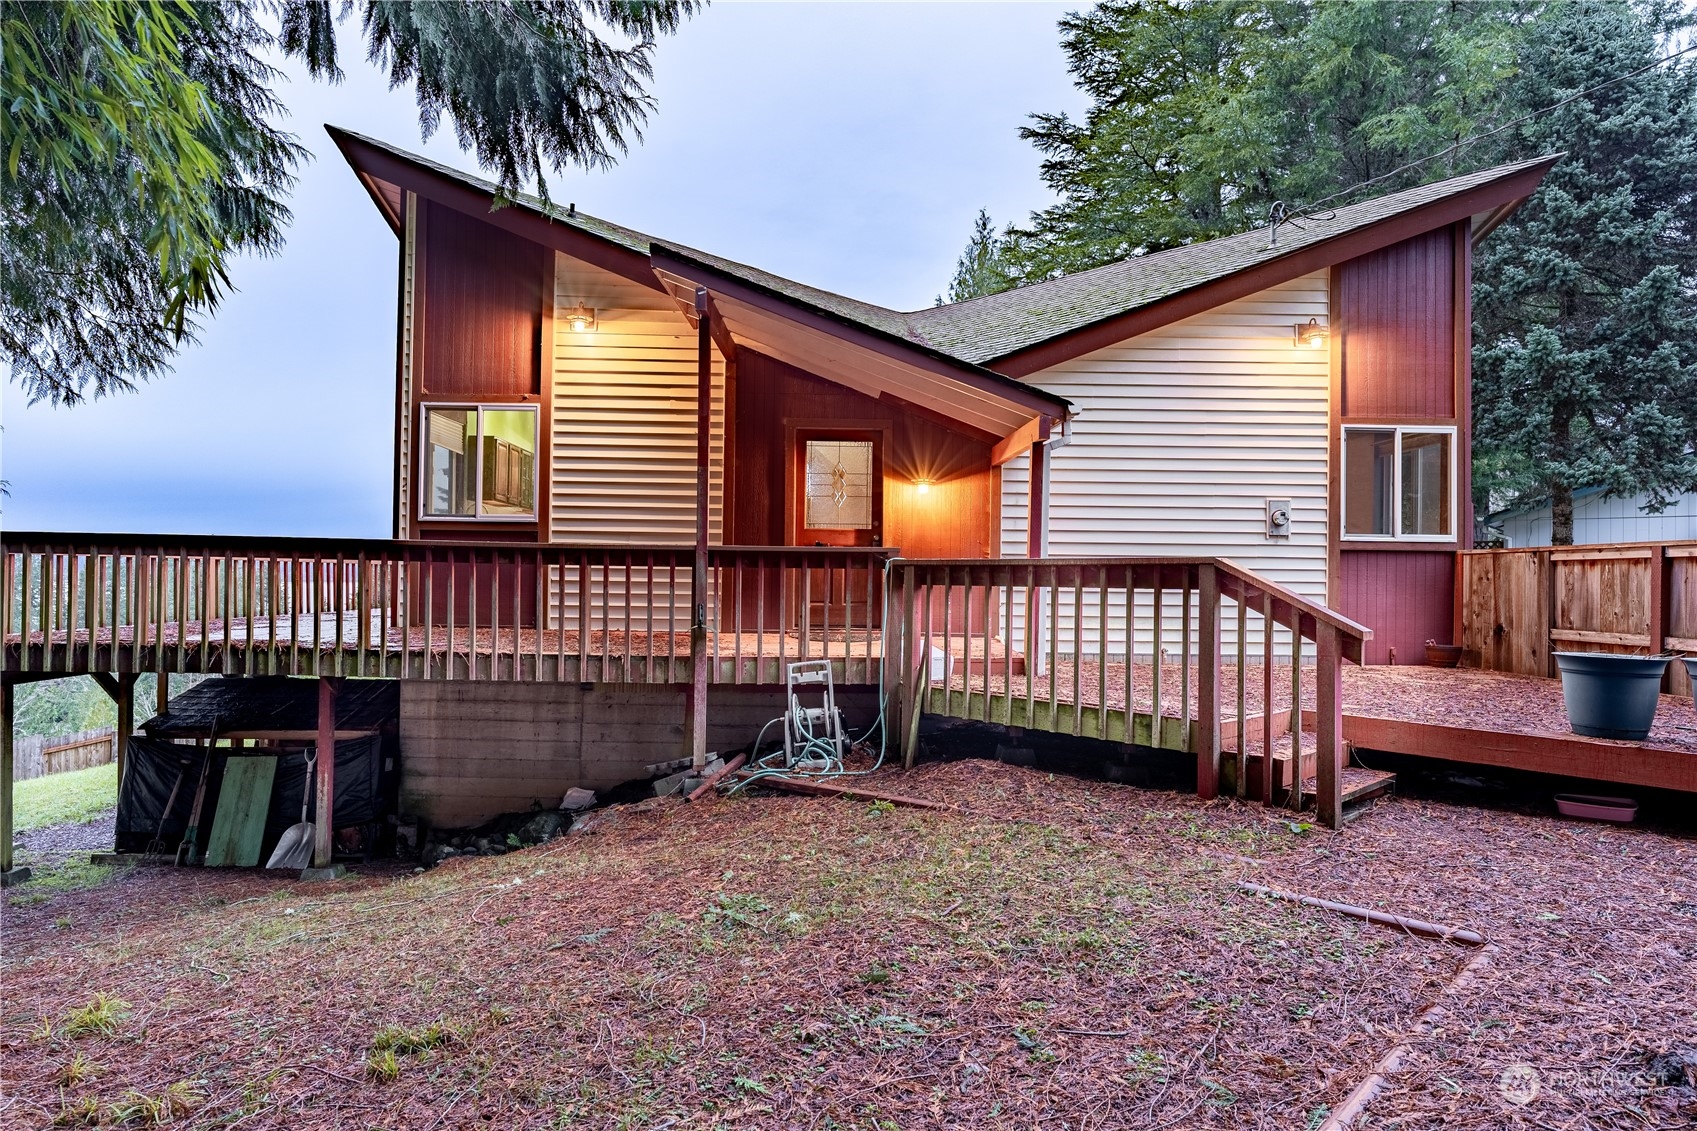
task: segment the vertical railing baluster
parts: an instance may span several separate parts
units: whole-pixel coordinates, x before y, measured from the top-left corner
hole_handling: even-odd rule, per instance
[[[1082,568],[1077,568],[1073,584],[1073,639],[1072,643],[1073,669],[1073,715],[1072,734],[1079,737],[1083,732],[1083,681],[1082,662],[1085,654],[1084,573]]]
[[[456,678],[455,663],[457,648],[457,622],[459,618],[459,611],[457,607],[458,585],[458,563],[456,554],[452,549],[445,552],[445,561],[447,590],[446,617],[447,645],[445,657],[445,679],[452,680]]]
[[[764,617],[766,586],[766,557],[762,554],[756,558],[755,583],[755,648],[756,652],[754,674],[755,683],[764,682],[764,651],[766,623]]]
[[[1013,603],[1014,585],[1011,571],[1004,567],[998,567],[1004,582],[1001,588],[1003,592],[1002,631],[1004,670],[1004,719],[1004,725],[1013,726],[1013,650],[1012,646],[1013,630]]]
[[[1163,699],[1164,671],[1164,650],[1163,646],[1164,618],[1163,600],[1165,579],[1161,567],[1156,566],[1152,596],[1152,744],[1157,748],[1165,748],[1164,708]]]
[[[423,679],[432,679],[434,648],[434,608],[435,564],[433,551],[425,549],[423,553],[420,612],[423,624]]]
[[[1235,707],[1236,711],[1235,752],[1236,792],[1240,799],[1247,797],[1246,670],[1247,660],[1247,631],[1248,617],[1247,587],[1239,577],[1236,599],[1236,674]]]
[[[1048,592],[1050,604],[1047,628],[1048,643],[1049,677],[1047,723],[1048,729],[1057,730],[1059,724],[1058,674],[1060,623],[1060,609],[1059,598],[1060,576],[1055,566],[1051,565],[1047,567]]]
[[[1301,615],[1300,610],[1288,606],[1291,616],[1291,684],[1292,696],[1290,722],[1290,732],[1292,756],[1292,780],[1289,801],[1290,808],[1297,811],[1301,809],[1302,759],[1301,656],[1302,652]]]
[[[1130,744],[1135,743],[1134,679],[1135,641],[1135,566],[1126,566],[1124,578],[1124,678],[1123,698],[1125,714],[1126,742]]]
[[[1039,599],[1037,595],[1037,575],[1035,566],[1027,564],[1025,570],[1024,600],[1026,613],[1023,633],[1025,641],[1025,668],[1024,677],[1026,696],[1025,726],[1036,727],[1036,684],[1042,644],[1038,636],[1037,625],[1040,618]]]
[[[953,568],[943,566],[944,580],[942,613],[944,668],[944,705],[943,714],[953,716],[953,706],[954,654],[952,640],[952,600]]]
[[[35,556],[31,547],[27,545],[21,546],[22,576],[21,609],[21,641],[20,670],[25,673],[36,669],[32,660],[32,636],[35,598],[33,594],[36,587],[34,580],[35,568]]]
[[[1109,599],[1108,570],[1105,565],[1100,565],[1097,572],[1098,590],[1098,737],[1105,741],[1109,738],[1108,669],[1109,631]]]
[[[1185,580],[1181,600],[1181,656],[1180,673],[1181,725],[1180,734],[1184,749],[1192,750],[1191,724],[1194,719],[1191,695],[1193,685],[1191,671],[1193,657],[1192,640],[1192,610],[1193,578],[1190,567],[1186,567]]]
[[[522,680],[522,607],[524,590],[521,583],[523,568],[520,552],[516,548],[512,555],[513,582],[512,587],[512,615],[511,680],[516,682]]]

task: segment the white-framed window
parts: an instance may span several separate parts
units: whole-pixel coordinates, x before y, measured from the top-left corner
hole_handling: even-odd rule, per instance
[[[1449,426],[1348,425],[1343,430],[1342,508],[1344,540],[1449,541],[1456,539],[1456,428]]]
[[[539,412],[535,404],[426,404],[421,407],[420,448],[421,467],[419,515],[420,519],[521,520],[536,516]]]

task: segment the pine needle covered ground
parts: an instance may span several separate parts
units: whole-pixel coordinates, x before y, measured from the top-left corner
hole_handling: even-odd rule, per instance
[[[1658,834],[1409,801],[1390,801],[1339,834],[1297,829],[1264,810],[966,761],[881,777],[883,788],[956,802],[961,813],[772,795],[688,806],[670,799],[600,812],[591,829],[530,851],[316,885],[257,874],[138,869],[103,887],[5,911],[2,1124],[318,1127],[1314,1127],[1399,1040],[1472,952],[1241,891],[1240,879],[1481,928],[1503,951],[1373,1105],[1371,1126],[1675,1126],[1697,1109],[1697,1092],[1650,1079],[1697,1039],[1697,891],[1691,843]],[[1524,1061],[1546,1071],[1544,1094],[1521,1110],[1504,1103],[1496,1083],[1504,1067]]]

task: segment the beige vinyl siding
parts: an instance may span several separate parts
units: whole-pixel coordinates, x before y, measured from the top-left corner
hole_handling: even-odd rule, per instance
[[[1325,601],[1329,350],[1295,347],[1292,327],[1313,317],[1328,324],[1328,276],[1322,270],[1034,374],[1029,383],[1072,399],[1078,412],[1069,443],[1052,451],[1049,544],[1051,556],[1221,555],[1315,600]],[[1003,553],[1015,557],[1025,554],[1029,458],[1024,456],[1004,468]],[[1292,535],[1278,540],[1265,536],[1266,501],[1287,498],[1292,502]],[[1138,610],[1138,649],[1147,653],[1152,637],[1151,610],[1145,605]],[[1163,643],[1175,648],[1180,627],[1176,611],[1164,609]],[[1235,612],[1228,610],[1227,641],[1234,639]],[[1087,625],[1087,644],[1095,644],[1094,623]]]
[[[650,544],[693,545],[695,540],[698,334],[668,296],[562,254],[556,256],[555,333],[552,351],[553,409],[550,423],[550,541],[562,543],[605,545]],[[709,511],[711,543],[722,543],[723,511],[725,379],[724,358],[714,349]],[[597,327],[587,334],[571,331],[564,314],[582,303],[596,310]],[[687,575],[678,582],[687,593]]]
[[[560,254],[556,261],[556,281],[550,537],[555,542],[693,544],[695,538],[697,333],[667,296]],[[716,348],[713,352],[712,452],[710,474],[710,541],[720,542],[723,517],[724,427],[724,362]],[[563,315],[581,302],[597,310],[597,327],[592,333],[573,333]]]

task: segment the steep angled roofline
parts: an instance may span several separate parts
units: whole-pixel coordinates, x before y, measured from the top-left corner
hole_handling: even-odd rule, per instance
[[[888,332],[781,291],[766,284],[690,254],[689,251],[655,241],[650,255],[657,269],[685,268],[677,274],[696,273],[711,275],[752,292],[767,301],[808,315],[807,324],[827,323],[836,332],[846,331],[871,340],[860,343],[896,359],[925,359],[917,368],[961,380],[990,392],[1022,401],[1035,412],[1045,408],[1064,417],[1070,414],[1071,401],[986,367],[967,362],[937,349]]]
[[[651,289],[663,290],[649,265],[648,255],[558,215],[533,199],[521,199],[505,207],[491,208],[498,186],[396,149],[381,142],[326,124],[326,130],[392,227],[398,222],[371,182],[379,179],[539,244],[583,260]],[[645,242],[648,238],[629,233]]]
[[[1530,195],[1561,155],[1553,155],[1513,170],[1496,179],[1315,242],[1177,292],[1148,304],[1103,318],[985,361],[986,365],[1013,377],[1023,377],[1279,284],[1482,213],[1492,213],[1487,226],[1473,236],[1475,244]]]

